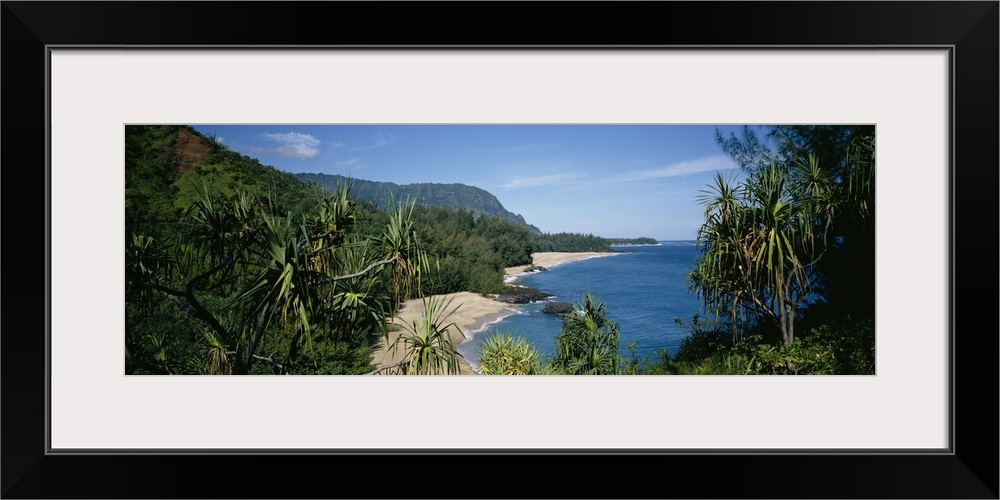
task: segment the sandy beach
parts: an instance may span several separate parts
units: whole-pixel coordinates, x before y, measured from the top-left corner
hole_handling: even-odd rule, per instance
[[[477,330],[487,323],[494,322],[515,312],[509,309],[513,305],[497,301],[492,297],[469,292],[459,292],[438,297],[446,301],[451,300],[449,310],[458,306],[448,320],[458,326],[461,332],[449,331],[452,343],[456,348],[465,338],[462,333]],[[541,252],[532,255],[533,266],[549,267],[568,262],[596,257],[614,255],[614,252]],[[405,302],[394,323],[398,325],[412,324],[413,319],[421,317],[424,311],[424,302],[420,299]],[[389,345],[383,339],[374,350],[373,364],[378,367],[390,365],[398,362],[398,356],[394,357],[388,348],[398,335],[397,331],[390,334]],[[507,268],[504,275],[509,278],[525,271],[531,267],[527,265]],[[476,374],[463,359],[461,363],[461,374]],[[403,352],[401,347],[399,354]]]
[[[524,272],[532,266],[549,268],[549,267],[564,263],[596,257],[615,255],[617,252],[541,252],[532,254],[532,265],[519,266],[507,268],[505,273],[508,278],[519,273]]]

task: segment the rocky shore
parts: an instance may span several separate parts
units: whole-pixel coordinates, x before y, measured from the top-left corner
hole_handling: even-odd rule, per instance
[[[512,304],[525,304],[544,301],[552,297],[552,295],[534,288],[516,284],[507,284],[499,295],[494,299],[500,302]]]
[[[573,307],[573,304],[564,302],[556,302],[550,301],[544,307],[541,312],[558,316],[564,316],[572,311]]]

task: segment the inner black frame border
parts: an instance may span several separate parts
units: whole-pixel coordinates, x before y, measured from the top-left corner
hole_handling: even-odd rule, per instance
[[[383,497],[481,497],[483,485],[503,469],[504,483],[491,482],[487,496],[526,497],[553,490],[570,497],[859,498],[997,498],[997,426],[984,427],[976,422],[997,422],[997,320],[996,251],[998,211],[998,2],[737,2],[559,3],[549,16],[537,4],[495,3],[148,2],[2,2],[3,136],[2,162],[8,178],[5,222],[11,238],[2,249],[10,265],[44,271],[44,280],[16,280],[18,292],[3,294],[7,307],[2,354],[3,496],[14,498],[55,497],[302,497],[310,482],[246,480],[246,470],[267,469],[279,478],[316,467],[345,474],[347,484],[368,473]],[[798,452],[639,454],[629,450],[605,452],[428,450],[356,453],[349,457],[289,450],[262,454],[217,452],[74,454],[53,453],[47,441],[47,333],[37,318],[48,318],[49,261],[47,55],[53,47],[327,48],[332,47],[560,48],[769,47],[950,47],[952,95],[951,258],[952,445],[947,453]],[[405,481],[378,481],[390,468],[431,461],[465,469],[448,475],[442,490],[413,491]],[[562,482],[552,490],[525,487],[539,480],[553,482],[558,465],[615,472],[613,483]],[[480,20],[458,26],[446,21],[455,17]],[[320,495],[365,497],[350,490]],[[637,471],[651,468],[661,473],[651,478]],[[483,463],[482,471],[462,466]],[[968,332],[967,343],[958,332]]]

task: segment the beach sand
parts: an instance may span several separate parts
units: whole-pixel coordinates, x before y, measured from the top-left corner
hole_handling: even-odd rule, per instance
[[[506,269],[506,276],[509,277],[522,272],[533,266],[547,268],[559,264],[596,257],[615,255],[615,252],[542,252],[532,254],[532,266],[524,266],[512,267]]]
[[[436,297],[442,300],[451,301],[448,310],[458,307],[448,320],[458,326],[461,332],[475,331],[488,323],[493,322],[514,313],[510,304],[499,302],[492,297],[469,292],[459,292]],[[532,255],[533,266],[548,267],[563,263],[595,257],[614,255],[614,252],[541,252]],[[398,330],[390,333],[389,343],[381,339],[373,352],[373,363],[377,368],[397,363],[403,352],[402,345],[395,357],[388,347],[398,335]],[[394,321],[395,325],[410,325],[414,319],[421,317],[424,311],[424,302],[420,299],[406,301]],[[532,266],[525,265],[507,268],[504,275],[509,278],[525,271]],[[456,348],[465,338],[463,334],[450,328],[451,341]],[[476,374],[465,361],[460,360],[461,374]]]

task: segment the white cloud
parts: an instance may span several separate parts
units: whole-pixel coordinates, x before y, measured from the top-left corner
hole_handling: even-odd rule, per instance
[[[280,143],[280,146],[269,148],[252,148],[255,153],[262,154],[276,154],[290,158],[305,159],[311,159],[317,157],[320,153],[319,147],[321,143],[318,139],[310,135],[296,132],[290,132],[286,133],[264,133],[260,135],[265,139],[270,142]]]
[[[679,162],[666,166],[652,169],[631,171],[612,177],[617,181],[638,181],[659,178],[672,177],[704,172],[711,172],[730,169],[739,167],[727,156],[720,154],[707,157]]]
[[[306,159],[312,159],[319,155],[319,151],[317,148],[304,144],[289,144],[277,148],[276,151],[283,156],[291,158]]]
[[[564,184],[573,180],[577,176],[573,173],[561,173],[551,175],[522,178],[516,178],[500,186],[501,188],[515,189],[554,185]]]
[[[361,158],[352,158],[345,160],[337,161],[334,166],[338,168],[348,167],[356,164],[360,162]]]
[[[290,132],[288,133],[263,133],[262,136],[270,141],[279,142],[287,144],[304,144],[310,146],[315,147],[320,145],[320,141],[311,135],[295,132]]]
[[[382,133],[378,133],[373,136],[373,144],[353,148],[352,151],[360,151],[373,149],[381,147],[391,143],[395,140],[395,136],[393,134],[386,132]]]

